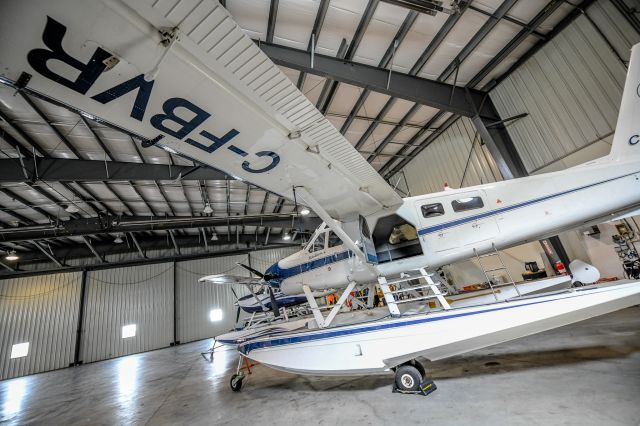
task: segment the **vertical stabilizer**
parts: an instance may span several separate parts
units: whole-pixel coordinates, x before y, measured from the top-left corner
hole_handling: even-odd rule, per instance
[[[640,156],[640,43],[637,43],[632,49],[630,62],[622,99],[621,105],[614,137],[610,157],[615,160],[621,160],[629,158],[631,156]]]

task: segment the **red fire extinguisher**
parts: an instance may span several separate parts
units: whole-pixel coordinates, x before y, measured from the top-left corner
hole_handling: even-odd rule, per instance
[[[566,267],[562,261],[557,261],[554,266],[555,269],[558,274],[562,275],[566,275],[567,273]]]

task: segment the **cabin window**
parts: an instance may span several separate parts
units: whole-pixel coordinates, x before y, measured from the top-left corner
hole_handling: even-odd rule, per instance
[[[444,209],[442,204],[440,203],[432,203],[434,204],[429,204],[421,206],[421,208],[422,214],[424,218],[428,218],[443,215],[444,213]]]
[[[481,197],[468,197],[452,201],[451,204],[454,212],[462,212],[470,210],[477,209],[484,207],[484,204]]]

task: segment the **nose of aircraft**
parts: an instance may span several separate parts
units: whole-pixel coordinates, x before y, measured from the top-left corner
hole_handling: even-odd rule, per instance
[[[281,278],[281,270],[277,262],[269,267],[265,272],[265,280],[268,281],[271,286],[278,287],[280,286]]]

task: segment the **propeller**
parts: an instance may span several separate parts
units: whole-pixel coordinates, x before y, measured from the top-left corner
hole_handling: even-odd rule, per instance
[[[239,305],[238,304],[236,315],[235,324],[237,324],[238,323],[241,312],[241,309]],[[235,300],[239,300],[239,298],[237,294],[233,289],[234,288],[230,288],[230,289],[234,295],[234,297],[237,299]]]
[[[268,285],[271,280],[275,278],[275,276],[269,273],[262,273],[253,268],[252,267],[238,262],[237,265],[242,267],[245,269],[261,278],[267,285],[271,305],[271,309],[277,319],[280,317],[279,304],[278,306],[277,300],[274,294],[273,289],[270,285]]]
[[[247,270],[256,275],[265,281],[268,282],[275,278],[272,274],[266,273],[262,273],[251,267],[247,265],[241,263],[237,263],[237,265],[242,267]]]
[[[271,308],[273,312],[275,317],[278,318],[280,317],[279,304],[278,306],[277,300],[271,287],[268,288],[269,292],[270,300],[271,304]]]

